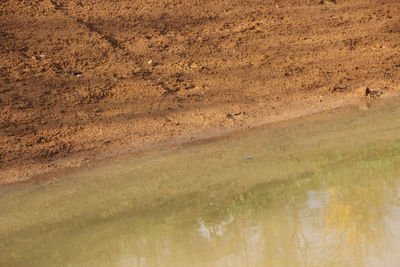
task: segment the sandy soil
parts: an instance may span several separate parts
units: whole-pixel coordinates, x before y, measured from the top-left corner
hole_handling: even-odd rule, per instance
[[[62,167],[78,166],[90,161],[155,145],[192,140],[258,124],[300,116],[354,102],[364,97],[394,94],[400,92],[400,1],[396,0],[179,0],[114,0],[81,1],[77,0],[0,0],[0,184],[26,179],[36,174]]]

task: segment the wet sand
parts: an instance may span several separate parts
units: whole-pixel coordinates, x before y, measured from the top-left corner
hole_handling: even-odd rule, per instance
[[[335,1],[259,1],[121,1],[117,4],[113,1],[23,1],[0,1],[0,136],[0,184],[28,179],[34,175],[56,169],[83,165],[103,158],[164,144],[183,142],[226,133],[234,130],[305,115],[348,104],[399,93],[400,65],[399,45],[400,31],[400,4],[398,0],[374,1],[369,0]]]

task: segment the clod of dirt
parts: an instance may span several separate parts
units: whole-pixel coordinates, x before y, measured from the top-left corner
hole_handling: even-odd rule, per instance
[[[191,84],[187,85],[186,85],[185,89],[188,90],[194,89],[195,87],[195,85]]]
[[[331,93],[344,92],[348,89],[347,88],[346,86],[334,86],[329,90]]]
[[[75,76],[80,77],[83,73],[80,71],[72,70],[71,68],[67,68],[69,69],[65,70],[65,73],[74,75]]]
[[[356,89],[358,97],[363,98],[376,98],[380,96],[383,93],[378,90],[372,90],[368,87],[360,87],[357,91]]]
[[[377,90],[371,90],[367,87],[365,91],[365,95],[366,97],[375,98],[380,96],[381,94],[381,92]]]
[[[239,112],[232,114],[229,113],[225,116],[228,118],[233,118],[234,116],[238,116],[242,114],[244,115],[247,113],[245,112]]]

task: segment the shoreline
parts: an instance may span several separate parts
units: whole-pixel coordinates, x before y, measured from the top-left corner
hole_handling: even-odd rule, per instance
[[[143,153],[154,152],[165,149],[170,149],[176,146],[191,144],[199,142],[205,142],[234,134],[241,131],[257,127],[261,127],[276,123],[286,122],[291,120],[295,120],[336,109],[340,109],[349,106],[357,106],[361,109],[368,109],[369,104],[376,100],[397,98],[400,94],[400,90],[397,92],[393,92],[383,95],[379,98],[367,98],[363,97],[359,98],[352,97],[344,98],[340,102],[325,104],[324,109],[319,109],[305,108],[299,111],[303,113],[298,114],[299,110],[286,110],[286,114],[280,117],[268,118],[263,121],[255,121],[247,124],[245,123],[234,128],[213,129],[213,132],[202,133],[194,137],[180,136],[172,140],[162,143],[156,143],[141,147],[131,147],[123,151],[106,154],[99,149],[96,154],[90,158],[86,157],[84,159],[78,155],[73,155],[55,160],[56,164],[49,168],[43,167],[22,166],[27,169],[26,174],[22,173],[17,179],[4,182],[0,179],[0,186],[11,186],[17,184],[33,182],[40,182],[43,177],[48,177],[49,174],[67,170],[71,170],[98,164],[104,161],[109,161],[121,157],[130,157],[134,155],[139,155]],[[0,171],[0,177],[3,175]]]

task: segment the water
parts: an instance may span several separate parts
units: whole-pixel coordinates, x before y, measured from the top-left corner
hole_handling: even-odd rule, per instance
[[[376,103],[368,110],[350,107],[240,132],[226,137],[147,152],[115,159],[82,169],[64,171],[46,176],[29,183],[0,187],[0,266],[398,266],[400,260],[400,107],[396,100]]]

